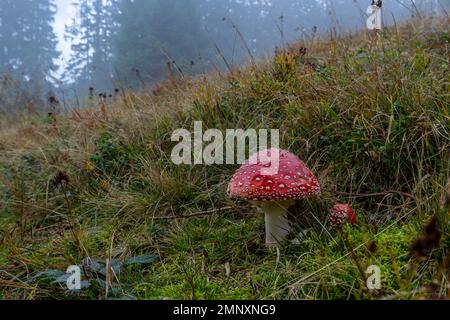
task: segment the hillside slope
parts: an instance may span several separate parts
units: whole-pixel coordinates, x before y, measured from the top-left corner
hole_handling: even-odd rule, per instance
[[[294,44],[289,50],[281,51],[270,61],[260,61],[238,70],[186,79],[171,79],[148,91],[122,92],[120,98],[99,105],[98,109],[84,109],[53,117],[27,117],[20,125],[6,126],[0,133],[0,298],[10,299],[134,297],[140,299],[315,299],[448,298],[449,238],[449,148],[450,144],[449,85],[449,21],[423,20],[383,31],[380,35],[360,34],[332,39]],[[323,190],[320,196],[308,201],[301,201],[291,212],[298,230],[309,230],[300,245],[285,245],[278,251],[264,248],[264,216],[248,203],[229,200],[225,191],[236,166],[175,166],[169,159],[174,143],[170,141],[172,132],[180,127],[193,131],[193,121],[203,121],[204,129],[263,128],[281,128],[282,147],[298,155],[318,177]],[[71,295],[53,281],[70,266],[83,263],[90,287]],[[358,212],[358,225],[335,231],[327,222],[328,211],[335,202],[350,203]],[[381,267],[382,289],[373,291],[366,290],[364,270],[372,264]],[[434,216],[436,223],[422,229]]]

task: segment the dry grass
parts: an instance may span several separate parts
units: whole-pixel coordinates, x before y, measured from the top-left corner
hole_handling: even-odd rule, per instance
[[[448,20],[423,20],[376,34],[362,33],[320,41],[297,43],[268,60],[227,73],[169,80],[147,91],[122,93],[114,102],[94,102],[98,107],[58,115],[53,118],[35,116],[23,118],[19,126],[8,126],[0,131],[0,263],[0,294],[5,298],[67,298],[67,292],[47,283],[30,281],[39,271],[66,268],[87,258],[122,260],[132,255],[152,253],[159,256],[159,261],[141,270],[130,268],[123,271],[115,282],[113,291],[143,299],[175,298],[298,299],[446,298],[448,292],[448,196],[450,129],[449,125]],[[174,166],[170,160],[172,130],[180,128],[192,129],[194,120],[202,120],[206,128],[281,128],[281,145],[299,155],[319,178],[324,191],[320,198],[298,204],[291,213],[299,229],[310,231],[301,246],[284,246],[278,255],[264,248],[262,216],[244,203],[234,203],[226,197],[226,186],[235,166]],[[359,226],[337,233],[325,223],[328,210],[337,200],[351,203],[358,212]],[[432,247],[423,259],[417,260],[410,255],[409,248],[431,217],[436,217],[443,236],[437,247]],[[369,292],[357,266],[380,265],[383,275],[383,291]],[[100,284],[84,291],[78,296],[88,298],[105,298],[105,291]],[[70,184],[54,186],[50,182],[59,171],[70,176]],[[191,219],[157,220],[153,217],[193,216]]]

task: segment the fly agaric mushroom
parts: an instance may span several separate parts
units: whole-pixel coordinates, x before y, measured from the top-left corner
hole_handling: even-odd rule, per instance
[[[258,152],[249,158],[234,175],[231,180],[228,187],[228,195],[232,198],[236,198],[248,200],[263,210],[265,214],[266,246],[276,246],[285,239],[291,230],[287,215],[288,208],[295,204],[295,200],[311,197],[320,192],[320,187],[317,180],[303,162],[296,156],[288,151],[276,149],[271,149]]]
[[[354,210],[350,205],[346,204],[337,204],[331,209],[330,214],[330,222],[333,227],[340,227],[346,223],[354,225],[356,224],[357,218],[356,214]]]

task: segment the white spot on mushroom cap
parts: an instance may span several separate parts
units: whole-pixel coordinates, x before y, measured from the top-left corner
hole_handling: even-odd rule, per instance
[[[290,152],[283,150],[278,150],[280,153],[280,164],[278,173],[270,176],[265,175],[261,175],[261,169],[270,166],[271,161],[262,161],[264,153],[270,157],[274,149],[270,149],[255,154],[239,168],[232,178],[228,190],[229,196],[246,199],[258,199],[260,200],[267,199],[267,194],[271,200],[296,199],[301,199],[316,194],[320,188],[316,180],[313,175],[301,160]],[[250,159],[254,159],[258,157],[256,164],[250,164]],[[242,183],[246,188],[238,188],[236,182]],[[294,180],[299,182],[291,182],[288,180]],[[291,188],[286,187],[291,184]]]

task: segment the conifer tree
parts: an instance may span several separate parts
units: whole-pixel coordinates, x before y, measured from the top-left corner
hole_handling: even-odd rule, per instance
[[[206,35],[201,25],[201,17],[199,13],[199,0],[184,1],[172,0],[122,0],[118,20],[120,27],[114,41],[114,66],[117,72],[117,77],[128,84],[136,85],[153,82],[165,77],[172,72],[176,72],[177,67],[187,73],[197,58],[201,55],[207,41]]]
[[[16,110],[22,108],[34,109],[43,108],[45,93],[53,88],[51,78],[58,69],[56,61],[60,54],[57,49],[57,37],[53,29],[54,17],[56,8],[53,0],[1,0],[0,5],[0,73],[3,78],[1,85],[0,109]]]
[[[56,10],[55,5],[53,0],[2,0],[0,3],[0,71],[4,73],[9,72],[20,74],[27,78],[32,78],[37,81],[46,79],[50,72],[58,70],[55,61],[59,55],[57,48],[57,38],[53,30],[54,17]]]
[[[74,82],[79,83],[83,92],[87,93],[90,87],[96,87],[102,90],[111,86],[112,76],[112,72],[111,57],[112,53],[111,46],[111,40],[116,28],[115,18],[117,7],[117,0],[80,0],[73,5],[77,6],[78,13],[70,25],[66,26],[66,40],[71,42],[72,54],[68,64],[65,79],[70,82]]]

